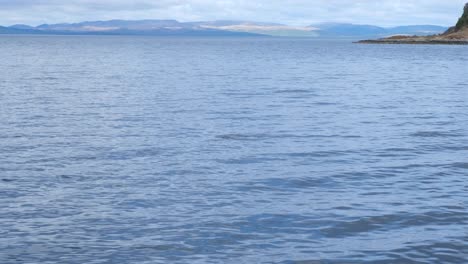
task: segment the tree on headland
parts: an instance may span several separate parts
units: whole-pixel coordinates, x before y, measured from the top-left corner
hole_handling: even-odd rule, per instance
[[[455,27],[457,31],[465,27],[468,27],[468,3],[467,3],[464,8],[464,12],[462,16],[458,21]]]

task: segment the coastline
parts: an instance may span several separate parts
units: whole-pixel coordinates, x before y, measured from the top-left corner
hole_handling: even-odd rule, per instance
[[[390,44],[388,45],[395,44],[416,45],[468,45],[468,40],[462,40],[458,41],[454,40],[395,40],[385,39],[382,39],[378,40],[363,40],[355,42],[353,43],[362,44]]]

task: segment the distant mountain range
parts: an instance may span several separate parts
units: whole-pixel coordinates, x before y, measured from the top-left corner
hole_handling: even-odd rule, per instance
[[[370,25],[357,25],[353,24],[331,23],[324,23],[313,26],[319,29],[319,35],[324,36],[336,36],[351,37],[358,36],[356,37],[369,36],[381,36],[404,35],[428,35],[441,33],[447,30],[447,27],[438,26],[432,25],[420,25],[402,26],[386,28]]]
[[[276,23],[263,23],[247,21],[212,21],[190,22],[181,22],[174,20],[137,20],[133,21],[125,20],[111,20],[107,21],[95,21],[76,23],[45,24],[34,27],[20,24],[7,27],[0,27],[0,34],[61,34],[74,35],[78,34],[101,35],[149,35],[172,36],[283,36],[306,37],[382,37],[396,35],[428,35],[441,33],[447,30],[446,27],[427,25],[405,26],[386,28],[369,25],[361,25],[338,23],[326,23],[301,27],[290,26]]]

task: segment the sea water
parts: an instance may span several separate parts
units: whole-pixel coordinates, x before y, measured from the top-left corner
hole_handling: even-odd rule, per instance
[[[347,40],[329,40],[274,38],[183,38],[104,36],[0,36],[0,263],[338,263],[468,263],[468,48],[464,46],[415,45],[359,45]]]

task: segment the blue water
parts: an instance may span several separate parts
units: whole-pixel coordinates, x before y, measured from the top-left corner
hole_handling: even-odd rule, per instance
[[[344,41],[325,41],[298,39],[248,38],[207,39],[139,37],[1,36],[0,45],[0,263],[142,263],[468,263],[468,48],[464,46],[386,45],[359,45]]]

